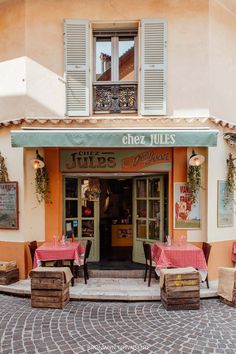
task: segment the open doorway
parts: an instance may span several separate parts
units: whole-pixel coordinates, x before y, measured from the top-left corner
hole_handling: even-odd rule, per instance
[[[100,184],[101,191],[100,202],[100,261],[105,262],[109,261],[116,262],[124,262],[132,260],[133,240],[132,213],[132,178],[120,178],[118,179],[101,179]]]

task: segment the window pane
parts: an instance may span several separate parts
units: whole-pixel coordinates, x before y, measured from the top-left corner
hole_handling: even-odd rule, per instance
[[[123,37],[119,38],[119,80],[126,81],[133,81],[135,80],[134,71],[134,39],[132,38],[121,38]]]
[[[137,200],[137,218],[145,218],[147,217],[147,213],[146,200]]]
[[[74,237],[78,237],[78,220],[73,220],[69,221],[66,221],[65,226],[65,234],[67,238],[71,238],[73,233],[74,235]]]
[[[137,229],[137,238],[145,238],[146,240],[146,221],[144,220],[137,220],[137,225],[136,223]]]
[[[111,38],[97,38],[96,41],[96,81],[111,81]]]
[[[78,204],[77,200],[66,200],[66,218],[77,218],[78,216]]]
[[[160,219],[160,204],[159,200],[150,200],[149,203],[149,218],[154,218],[158,220]]]
[[[158,178],[153,179],[155,178],[151,179],[149,179],[149,197],[155,197],[159,198],[160,196],[160,179]]]
[[[77,198],[78,196],[78,180],[74,178],[66,178],[66,183],[65,190],[66,198]]]
[[[83,220],[82,223],[82,237],[94,237],[94,221],[92,220]]]
[[[137,189],[136,187],[137,191],[137,198],[145,198],[146,196],[146,180],[137,180],[136,183],[137,183],[136,185]]]
[[[94,217],[94,202],[92,201],[86,201],[85,203],[81,203],[86,205],[82,205],[82,217],[90,217],[88,218]]]
[[[160,232],[159,225],[158,223],[158,226],[156,221],[149,221],[149,239],[155,240],[159,239]]]

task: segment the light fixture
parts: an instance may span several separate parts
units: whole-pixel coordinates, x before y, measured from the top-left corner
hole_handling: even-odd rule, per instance
[[[31,164],[35,170],[43,168],[45,165],[43,157],[39,155],[38,150],[36,150],[36,158],[32,159],[31,158],[31,162],[30,160]]]
[[[199,166],[203,164],[205,160],[205,157],[204,156],[200,154],[196,154],[194,150],[193,149],[192,154],[189,159],[189,165],[194,166]]]

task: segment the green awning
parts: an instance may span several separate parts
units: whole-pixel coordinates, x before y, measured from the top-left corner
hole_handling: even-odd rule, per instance
[[[97,147],[115,147],[120,148],[139,147],[165,147],[202,146],[216,146],[218,131],[204,128],[200,129],[162,129],[158,128],[140,129],[133,129],[129,128],[119,129],[108,129],[26,129],[11,132],[12,147]]]

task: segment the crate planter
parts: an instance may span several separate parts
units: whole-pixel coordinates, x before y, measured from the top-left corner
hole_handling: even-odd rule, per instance
[[[219,298],[221,302],[230,306],[236,308],[236,268],[219,267],[219,275],[218,292]]]
[[[31,282],[31,303],[32,307],[47,308],[53,308],[62,309],[69,301],[69,286],[72,274],[69,268],[62,268],[44,267],[42,268],[37,268],[30,272]],[[68,277],[69,272],[71,276]]]
[[[180,268],[176,269],[166,269],[161,271],[161,301],[166,310],[196,310],[200,308],[200,277],[199,272],[192,268]]]
[[[10,261],[6,262],[0,261],[0,285],[9,285],[18,281],[19,281],[19,269],[17,268],[16,261]]]
[[[19,269],[17,268],[14,269],[5,271],[1,271],[0,269],[0,285],[9,285],[18,281],[19,281]]]

